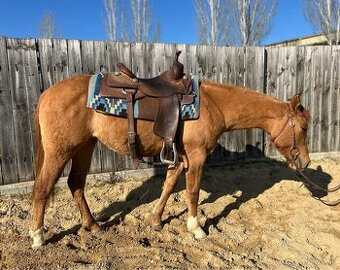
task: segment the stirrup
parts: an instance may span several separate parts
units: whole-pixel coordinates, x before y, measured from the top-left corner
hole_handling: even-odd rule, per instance
[[[162,163],[169,165],[176,165],[178,162],[178,154],[176,148],[176,146],[174,142],[170,145],[169,144],[165,144],[165,142],[163,142],[162,148],[160,154],[160,159]],[[166,156],[165,158],[165,154],[166,152]],[[172,155],[173,157],[173,158],[171,157]]]

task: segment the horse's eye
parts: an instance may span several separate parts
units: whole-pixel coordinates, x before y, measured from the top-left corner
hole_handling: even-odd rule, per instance
[[[308,130],[308,128],[306,127],[301,127],[301,130],[306,133]]]

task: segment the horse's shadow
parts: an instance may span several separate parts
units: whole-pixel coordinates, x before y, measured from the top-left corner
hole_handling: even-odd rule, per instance
[[[203,177],[200,188],[210,195],[199,204],[203,205],[207,203],[212,203],[224,196],[233,194],[238,191],[241,191],[241,196],[237,197],[234,203],[226,205],[224,209],[216,216],[207,220],[204,226],[204,230],[208,231],[210,226],[214,226],[223,218],[227,216],[232,210],[236,210],[244,203],[258,196],[270,188],[284,179],[300,182],[294,171],[289,168],[286,164],[277,160],[269,158],[264,158],[252,161],[258,165],[252,174],[246,174],[246,169],[250,167],[254,170],[254,166],[249,161],[245,160],[232,161],[225,164],[221,164],[217,166],[225,166],[225,173],[221,173],[215,174],[216,164],[208,162]],[[160,197],[161,192],[165,177],[164,175],[161,176],[154,176],[143,182],[143,184],[135,189],[131,190],[124,201],[115,201],[96,215],[96,220],[100,221],[103,228],[108,228],[120,223],[132,210],[142,205],[152,202]],[[326,188],[331,180],[331,176],[324,172],[320,166],[316,169],[305,169],[305,173],[319,186]],[[81,226],[77,225],[70,229],[53,236],[48,242],[57,242],[65,236],[71,233],[76,233]],[[179,178],[174,193],[185,189],[185,181],[183,173]],[[320,198],[328,194],[308,186],[311,195]],[[183,209],[180,213],[174,216],[169,216],[162,224],[170,223],[172,219],[176,218],[185,213],[186,209]],[[242,153],[233,153],[224,149],[223,152],[228,156],[242,156]],[[259,153],[258,148],[252,150],[250,146],[246,149],[257,155],[263,155],[263,153]],[[270,166],[270,169],[261,171],[262,166]],[[232,170],[235,173],[228,175]]]
[[[241,170],[251,166],[246,160],[227,163],[229,165],[221,164],[226,167],[225,174],[218,176],[214,175],[214,164],[207,164],[200,188],[210,194],[207,198],[203,200],[200,204],[213,203],[221,197],[228,195],[233,194],[237,191],[242,191],[242,195],[237,197],[236,201],[226,206],[222,212],[217,216],[207,221],[205,225],[206,230],[210,225],[217,224],[221,218],[225,217],[233,210],[238,209],[240,205],[253,198],[255,198],[270,188],[284,179],[300,182],[300,179],[296,176],[295,171],[291,169],[283,162],[269,158],[265,158],[252,161],[259,165],[258,171],[251,175],[244,175]],[[114,202],[97,215],[98,220],[104,222],[103,227],[109,227],[120,222],[132,210],[144,204],[157,200],[160,196],[165,177],[163,176],[156,176],[150,178],[139,187],[129,192],[125,201]],[[305,169],[305,173],[319,186],[326,188],[331,180],[331,176],[322,170],[321,165],[316,169]],[[174,193],[185,189],[185,181],[183,173],[179,178]],[[309,186],[308,189],[313,196],[320,198],[328,194],[323,191],[317,190]],[[259,151],[257,147],[247,146],[247,152],[257,157],[265,155]],[[261,167],[270,165],[270,169],[266,171],[269,175],[261,175]],[[223,149],[227,156],[242,156],[242,153],[234,153]],[[181,213],[175,216],[168,217],[163,223],[168,223],[173,219],[184,213],[186,208]],[[231,177],[227,172],[239,170],[239,173],[233,173]],[[120,212],[115,218],[108,221],[111,217]]]
[[[260,166],[267,166],[269,162],[271,167],[269,173],[270,179],[268,176],[259,174],[249,175],[242,180],[238,177],[228,178],[226,184],[226,188],[222,191],[207,188],[209,184],[205,181],[201,188],[212,192],[208,198],[202,201],[202,205],[206,203],[213,203],[222,196],[227,195],[232,195],[236,200],[232,203],[228,204],[219,214],[207,220],[204,226],[204,230],[207,232],[210,226],[216,226],[222,218],[227,217],[231,211],[239,209],[240,206],[250,200],[257,197],[261,194],[275,185],[285,179],[302,183],[291,169],[281,162],[269,159],[255,162]],[[311,179],[316,180],[315,183],[326,189],[328,184],[331,180],[331,176],[323,171],[320,165],[316,170],[312,169],[306,169],[305,172]],[[311,195],[318,198],[321,198],[327,195],[327,192],[319,190],[309,186],[306,186]],[[245,164],[243,165],[238,165],[238,168],[242,169],[242,167],[246,168],[250,164]],[[233,196],[237,191],[241,191],[241,196]],[[260,180],[261,183],[257,182],[255,185],[255,180]],[[285,196],[283,191],[281,196]],[[223,179],[219,179],[216,181],[220,181]],[[275,174],[277,171],[278,175]],[[259,164],[264,163],[263,165]]]

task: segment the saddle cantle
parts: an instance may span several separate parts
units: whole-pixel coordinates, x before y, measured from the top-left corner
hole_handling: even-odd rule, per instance
[[[177,51],[175,57],[175,59],[171,68],[158,76],[150,79],[138,78],[123,64],[119,62],[118,66],[121,72],[117,72],[105,74],[100,84],[100,93],[103,97],[125,99],[127,103],[128,135],[128,141],[130,153],[134,161],[136,167],[141,159],[138,154],[134,118],[134,103],[137,99],[141,105],[139,109],[140,118],[147,120],[154,121],[154,133],[164,139],[163,146],[160,155],[161,162],[173,165],[178,163],[178,154],[176,149],[175,140],[179,119],[180,104],[189,104],[193,103],[194,99],[191,88],[191,78],[184,74],[184,66],[178,60],[181,51]]]

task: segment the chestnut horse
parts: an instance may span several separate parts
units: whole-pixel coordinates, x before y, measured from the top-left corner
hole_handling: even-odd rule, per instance
[[[310,162],[306,141],[306,134],[308,122],[308,113],[300,103],[300,96],[296,95],[287,101],[283,102],[266,95],[244,88],[219,84],[211,82],[203,82],[200,86],[201,103],[200,108],[200,118],[196,120],[185,121],[181,128],[181,142],[178,148],[180,159],[178,165],[169,167],[161,196],[148,218],[151,225],[160,227],[161,223],[161,217],[166,203],[175,186],[178,177],[184,168],[185,172],[188,214],[187,227],[193,234],[195,238],[202,238],[206,235],[199,224],[197,217],[197,208],[201,177],[204,165],[208,154],[214,149],[220,136],[227,131],[251,128],[260,128],[267,132],[272,142],[291,165],[299,169],[307,167]],[[72,166],[68,179],[68,185],[81,215],[81,226],[94,233],[101,230],[90,211],[84,195],[85,181],[95,144],[99,140],[114,151],[125,154],[129,153],[127,141],[127,119],[106,115],[85,107],[90,76],[83,75],[70,78],[58,83],[47,90],[40,97],[35,116],[37,153],[36,158],[36,166],[37,176],[34,184],[33,195],[33,218],[30,233],[34,247],[44,245],[43,228],[45,207],[47,201],[67,162],[72,159]],[[138,149],[143,156],[154,156],[160,153],[162,145],[162,139],[153,133],[153,122],[137,120],[137,127],[139,139]]]

